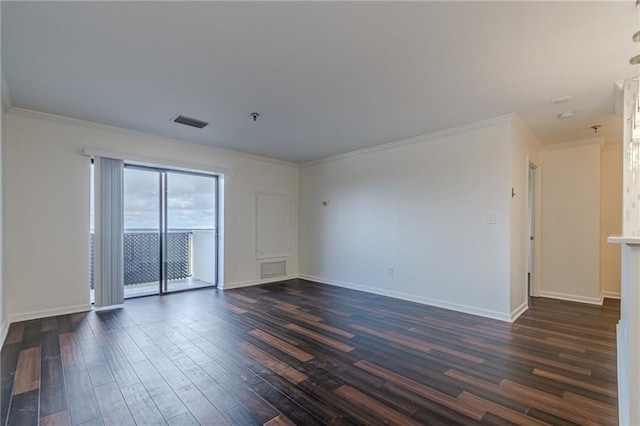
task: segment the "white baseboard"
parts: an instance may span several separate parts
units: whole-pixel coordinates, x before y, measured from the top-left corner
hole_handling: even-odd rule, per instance
[[[620,292],[603,291],[602,293],[602,297],[604,298],[619,299],[621,298],[621,296]]]
[[[333,280],[304,274],[300,274],[299,278],[320,283],[361,291],[427,305],[456,311],[498,320],[507,322],[511,322],[511,314],[480,308],[462,304],[423,297],[410,294],[351,283]]]
[[[122,304],[111,305],[103,306],[95,306],[94,305],[93,310],[97,312],[102,311],[107,311],[117,309],[121,309],[125,307],[124,303]]]
[[[3,318],[2,321],[0,328],[0,347],[2,347],[3,346],[8,333],[9,325],[9,321],[5,318]]]
[[[11,323],[35,319],[68,314],[81,312],[85,312],[91,310],[91,304],[82,304],[80,305],[75,305],[59,308],[47,309],[16,314],[10,315],[8,317],[8,322]]]
[[[511,312],[510,317],[510,322],[513,322],[526,311],[527,311],[529,307],[527,302],[525,301],[518,307]]]
[[[259,279],[244,281],[229,283],[219,283],[218,289],[227,290],[258,285],[266,284],[298,278],[298,275],[287,275],[287,276],[271,278],[267,279]]]
[[[598,305],[602,305],[603,300],[603,296],[597,297],[589,297],[562,293],[546,291],[539,291],[539,297],[543,297],[563,300],[582,303]]]

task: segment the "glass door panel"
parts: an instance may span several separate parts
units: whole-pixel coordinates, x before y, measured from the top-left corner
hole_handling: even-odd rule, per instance
[[[160,288],[160,209],[161,205],[160,188],[161,172],[155,169],[147,169],[125,166],[124,173],[124,251],[124,298],[159,294]]]
[[[169,292],[215,286],[217,278],[217,232],[216,201],[217,177],[172,171],[166,171],[165,237],[164,264],[165,279],[163,283],[163,292]]]

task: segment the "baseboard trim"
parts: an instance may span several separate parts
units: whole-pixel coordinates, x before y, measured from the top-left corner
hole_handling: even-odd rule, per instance
[[[617,299],[621,299],[621,295],[620,292],[603,291],[602,294],[603,298]]]
[[[5,318],[3,318],[3,319],[0,330],[0,347],[2,347],[3,346],[8,333],[9,327],[9,321]]]
[[[94,305],[93,310],[97,312],[103,311],[107,311],[111,310],[120,309],[124,308],[124,303],[120,304],[111,305],[103,306],[95,306]]]
[[[408,301],[436,307],[498,320],[507,322],[511,322],[511,315],[506,313],[450,302],[418,296],[410,294],[388,290],[384,290],[372,287],[351,283],[333,280],[300,273],[299,278],[320,283],[379,295]]]
[[[249,280],[245,281],[230,283],[220,283],[218,287],[223,290],[229,290],[233,289],[246,287],[259,285],[271,283],[293,279],[298,278],[298,275],[288,275],[286,276],[264,279]]]
[[[529,306],[527,302],[525,301],[518,307],[511,312],[510,317],[510,322],[513,322],[525,312],[528,310]]]
[[[597,297],[588,297],[555,292],[545,291],[539,291],[539,297],[551,298],[556,299],[589,304],[598,305],[602,305],[603,301],[603,296]]]
[[[8,322],[11,323],[54,316],[70,314],[74,313],[90,311],[91,309],[91,304],[82,304],[80,305],[75,305],[59,308],[47,309],[16,314],[10,315],[8,317]]]

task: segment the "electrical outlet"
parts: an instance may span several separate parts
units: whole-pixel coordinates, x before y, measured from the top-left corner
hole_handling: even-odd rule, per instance
[[[388,276],[390,276],[390,277],[394,275],[394,269],[393,267],[389,267],[387,271]]]

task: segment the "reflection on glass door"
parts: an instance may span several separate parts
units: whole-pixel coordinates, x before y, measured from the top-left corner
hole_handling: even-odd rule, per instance
[[[214,286],[216,282],[216,246],[216,198],[216,177],[170,171],[165,174],[166,191],[165,218],[166,227],[165,262],[165,279],[163,285],[163,292],[168,292]]]
[[[124,236],[123,240],[124,296],[126,298],[159,294],[160,288],[160,207],[161,203],[160,194],[160,182],[161,174],[157,169],[138,168],[127,166],[124,170]]]
[[[215,286],[217,282],[217,205],[217,177],[155,168],[126,165],[124,175],[124,298],[161,294],[183,290]]]

